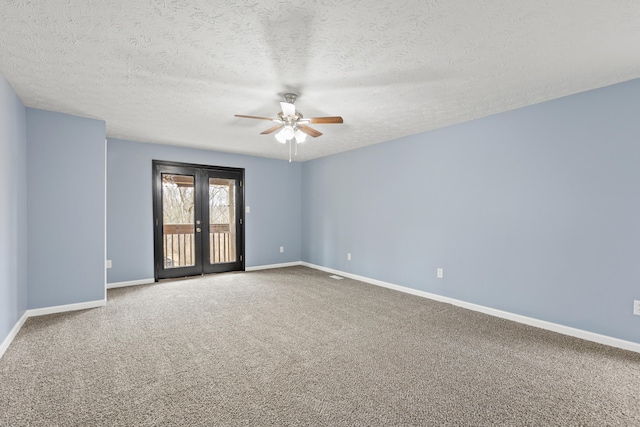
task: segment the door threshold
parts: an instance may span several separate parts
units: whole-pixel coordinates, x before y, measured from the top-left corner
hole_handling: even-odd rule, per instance
[[[185,280],[198,278],[207,276],[220,275],[224,275],[240,273],[244,273],[244,270],[235,270],[233,271],[213,272],[209,273],[205,273],[196,275],[184,276],[173,278],[161,278],[156,281],[156,283],[165,283]]]

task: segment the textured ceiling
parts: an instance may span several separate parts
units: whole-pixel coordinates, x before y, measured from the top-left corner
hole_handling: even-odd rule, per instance
[[[270,122],[235,118],[234,113],[274,117],[278,112],[282,93],[290,91],[300,93],[296,106],[307,117],[341,114],[346,122],[341,125],[313,125],[325,135],[301,144],[296,160],[307,160],[424,131],[603,86],[640,77],[640,0],[555,0],[551,1],[477,0],[310,1],[114,0],[2,0],[0,15],[0,70],[27,106],[104,119],[109,137],[186,146],[286,159],[289,151],[270,135],[258,135]]]

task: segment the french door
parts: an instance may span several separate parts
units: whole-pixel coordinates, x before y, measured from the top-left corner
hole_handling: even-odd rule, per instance
[[[154,256],[155,280],[220,272],[244,270],[244,194],[243,189],[244,169],[205,166],[153,160]]]

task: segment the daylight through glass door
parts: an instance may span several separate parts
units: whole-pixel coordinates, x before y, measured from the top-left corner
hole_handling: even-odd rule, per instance
[[[153,172],[154,274],[155,280],[205,274],[244,270],[244,170],[237,168],[209,166],[160,161],[153,160]]]
[[[236,222],[235,203],[236,195],[235,193],[236,183],[234,179],[209,178],[209,245],[210,251],[209,260],[210,264],[235,262],[237,258],[236,249]]]
[[[164,268],[175,268],[195,265],[195,233],[194,220],[195,200],[194,196],[195,186],[194,176],[184,175],[162,174],[163,258]]]

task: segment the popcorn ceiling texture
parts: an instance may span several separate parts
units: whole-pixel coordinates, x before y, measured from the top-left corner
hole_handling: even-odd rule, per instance
[[[584,0],[517,2],[510,0],[478,1],[397,0],[385,2],[371,0],[349,2],[328,0],[282,2],[274,0],[232,2],[204,0],[131,1],[127,0],[79,0],[55,1],[3,0],[0,18],[0,70],[27,106],[104,119],[110,137],[201,148],[286,159],[289,152],[271,136],[259,135],[270,123],[234,118],[234,113],[275,117],[283,93],[290,90],[300,94],[296,107],[307,116],[343,115],[345,125],[316,125],[325,135],[301,146],[296,160],[306,160],[385,141],[599,87],[640,77],[640,2],[633,0],[606,1]]]

